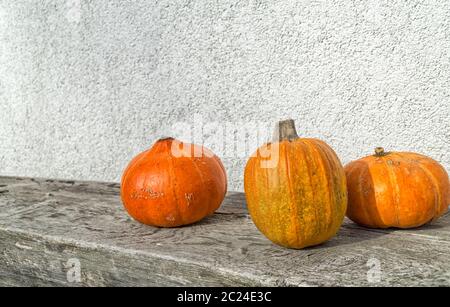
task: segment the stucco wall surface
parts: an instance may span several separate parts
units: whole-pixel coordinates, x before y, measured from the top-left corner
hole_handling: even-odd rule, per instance
[[[408,150],[426,153],[450,168],[450,2],[441,0],[331,1],[283,1],[261,0],[200,1],[38,0],[0,0],[0,174],[96,180],[118,181],[125,165],[134,155],[150,146],[158,136],[175,134],[174,127],[181,123],[216,122],[218,127],[241,127],[251,122],[271,127],[276,120],[292,117],[296,120],[299,135],[324,139],[335,149],[344,163],[372,152],[376,145],[392,150]],[[230,189],[242,191],[242,174],[246,159],[242,154],[223,156],[230,180]],[[210,129],[203,134],[207,146],[214,142],[233,143],[227,130],[219,135]],[[247,147],[252,152],[270,133]],[[239,139],[239,131],[231,134]]]

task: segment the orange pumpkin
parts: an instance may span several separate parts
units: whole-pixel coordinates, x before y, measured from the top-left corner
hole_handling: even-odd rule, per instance
[[[175,227],[194,223],[215,212],[219,207],[225,196],[227,188],[227,182],[225,170],[219,158],[206,148],[195,145],[182,143],[172,138],[158,140],[150,150],[143,152],[133,159],[126,169],[122,177],[121,194],[122,200],[127,211],[133,218],[142,223],[149,225],[163,227]]]
[[[249,160],[246,166],[244,178],[245,184],[245,191],[249,212],[257,228],[269,239],[275,243],[285,247],[298,249],[323,243],[333,237],[338,231],[343,221],[347,205],[347,194],[345,174],[341,163],[333,150],[325,142],[315,139],[302,139],[298,137],[293,120],[289,120],[278,123],[274,142],[262,146]]]
[[[428,157],[416,153],[402,152],[385,152],[383,148],[377,148],[375,154],[350,163],[345,168],[348,183],[349,205],[347,214],[350,219],[363,226],[375,228],[412,228],[420,226],[440,217],[448,210],[449,195],[450,191],[448,175],[445,170],[439,163]]]

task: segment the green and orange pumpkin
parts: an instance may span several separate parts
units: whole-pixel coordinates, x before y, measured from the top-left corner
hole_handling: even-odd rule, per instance
[[[249,160],[245,169],[244,181],[247,203],[250,214],[257,228],[269,239],[275,243],[285,247],[299,249],[320,244],[332,238],[338,231],[343,221],[347,206],[347,193],[345,173],[341,163],[333,150],[323,140],[298,138],[293,119],[278,123],[273,142],[260,147],[257,151]]]

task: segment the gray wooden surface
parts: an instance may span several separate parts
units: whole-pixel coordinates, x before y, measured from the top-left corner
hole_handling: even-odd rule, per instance
[[[450,215],[446,216],[432,225],[409,231],[375,230],[363,229],[347,220],[337,237],[321,246],[304,250],[291,250],[275,246],[261,235],[250,220],[245,207],[245,199],[243,193],[229,193],[219,212],[194,226],[174,229],[159,229],[142,225],[130,219],[121,207],[118,184],[0,177],[0,285],[73,286],[169,286],[218,286],[222,285],[277,286],[381,286],[386,285],[403,286],[429,285],[450,286]],[[76,278],[76,272],[81,272],[80,279]]]

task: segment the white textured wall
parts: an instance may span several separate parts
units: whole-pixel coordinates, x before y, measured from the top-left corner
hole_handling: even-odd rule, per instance
[[[259,121],[271,126],[274,121],[287,117],[296,118],[300,135],[322,138],[332,145],[345,162],[371,152],[373,147],[382,145],[389,149],[418,151],[430,155],[450,168],[450,2],[445,0],[327,1],[280,1],[264,0],[242,1],[205,1],[33,0],[0,0],[0,174],[117,181],[128,160],[138,152],[150,146],[157,136],[170,134],[170,126],[177,121],[191,121],[193,114],[201,114],[206,121],[233,122]],[[245,160],[238,157],[225,158],[232,189],[242,189],[242,171]]]

